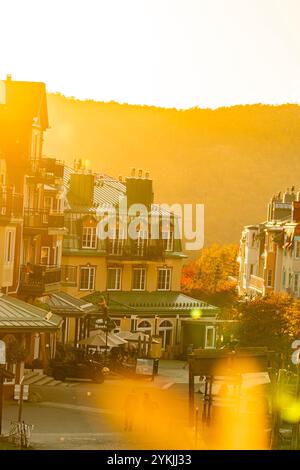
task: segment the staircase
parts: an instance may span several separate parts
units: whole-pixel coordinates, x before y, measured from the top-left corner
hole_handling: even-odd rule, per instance
[[[41,370],[36,369],[36,370],[25,369],[24,374],[24,385],[45,386],[56,386],[62,384],[63,384],[63,382],[55,379],[43,373],[43,371]]]

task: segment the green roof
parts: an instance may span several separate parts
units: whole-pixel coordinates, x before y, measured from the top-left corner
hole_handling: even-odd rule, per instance
[[[64,292],[56,292],[44,297],[44,302],[49,308],[53,313],[63,316],[83,317],[89,314],[94,314],[99,312],[99,308],[93,304],[84,300],[72,296]]]
[[[170,291],[162,292],[158,291],[148,292],[121,291],[119,292],[112,291],[108,292],[96,292],[84,297],[87,301],[97,304],[103,295],[107,301],[110,313],[122,313],[129,312],[133,314],[138,313],[173,313],[189,313],[195,310],[201,310],[207,316],[214,316],[218,313],[219,309],[216,307],[200,300],[188,296],[180,292]]]
[[[13,297],[1,294],[0,297],[0,332],[4,332],[11,331],[15,332],[20,331],[20,332],[33,331],[40,331],[55,330],[59,328],[62,321],[61,317],[43,309]]]

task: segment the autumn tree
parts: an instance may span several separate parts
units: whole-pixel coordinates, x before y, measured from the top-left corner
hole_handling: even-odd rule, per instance
[[[213,244],[211,247],[204,248],[201,252],[200,256],[196,261],[192,261],[183,268],[182,277],[182,289],[186,292],[198,297],[212,301],[217,305],[222,305],[231,302],[236,295],[236,283],[235,279],[238,273],[238,265],[237,261],[238,251],[238,246],[230,244],[226,245]]]

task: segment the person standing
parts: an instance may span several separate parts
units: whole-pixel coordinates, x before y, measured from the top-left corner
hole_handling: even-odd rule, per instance
[[[188,365],[188,359],[189,355],[193,353],[193,344],[189,344],[187,348],[186,360],[187,358],[185,365],[184,363],[183,369],[187,369],[186,368]]]

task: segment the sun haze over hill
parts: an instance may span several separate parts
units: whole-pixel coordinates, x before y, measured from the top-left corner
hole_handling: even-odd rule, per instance
[[[67,98],[59,94],[49,94],[48,100],[51,129],[46,133],[45,153],[70,163],[76,158],[88,159],[92,169],[118,177],[118,175],[128,176],[132,167],[149,170],[154,181],[155,202],[177,203],[203,203],[205,207],[205,244],[238,242],[243,225],[257,222],[265,219],[267,203],[272,194],[293,186],[300,187],[300,107],[296,105],[269,106],[261,105],[237,106],[213,110],[196,108],[184,111],[143,106],[78,100]]]

